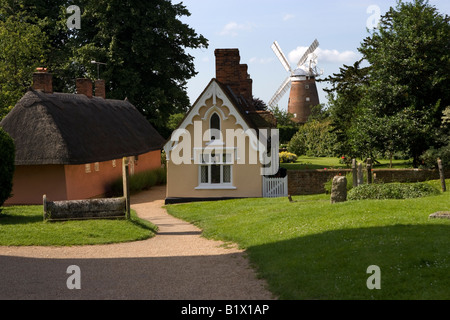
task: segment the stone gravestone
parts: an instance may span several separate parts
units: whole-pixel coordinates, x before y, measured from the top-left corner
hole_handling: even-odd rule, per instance
[[[347,180],[345,176],[335,176],[333,179],[332,183],[331,196],[331,203],[343,202],[347,200]]]

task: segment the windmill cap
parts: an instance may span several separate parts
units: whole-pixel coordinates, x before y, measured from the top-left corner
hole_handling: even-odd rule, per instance
[[[294,70],[293,75],[296,76],[305,76],[309,74],[307,71],[302,68],[298,68]]]

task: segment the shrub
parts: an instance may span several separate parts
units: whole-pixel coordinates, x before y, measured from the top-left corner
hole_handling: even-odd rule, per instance
[[[280,125],[276,127],[279,131],[279,138],[280,142],[284,143],[288,143],[296,133],[298,131],[298,127],[294,125],[289,125],[291,126],[285,125]]]
[[[14,164],[15,160],[15,148],[14,143],[11,137],[0,127],[0,207],[11,196],[13,177],[15,166]]]
[[[288,151],[297,154],[298,156],[305,155],[313,157],[323,157],[334,156],[333,148],[336,139],[334,134],[330,132],[330,120],[321,121],[313,120],[301,126],[298,131],[289,142]]]
[[[422,166],[426,168],[436,168],[437,166],[437,158],[441,158],[444,168],[450,168],[450,142],[449,144],[438,149],[433,148],[433,147],[424,152],[420,158],[422,162]]]
[[[440,194],[440,191],[431,185],[426,183],[397,183],[375,184],[366,184],[353,188],[349,191],[348,196],[349,200],[378,199],[402,199],[422,197]]]
[[[297,155],[292,153],[286,152],[282,152],[280,153],[279,154],[280,162],[283,163],[294,163],[298,159]]]

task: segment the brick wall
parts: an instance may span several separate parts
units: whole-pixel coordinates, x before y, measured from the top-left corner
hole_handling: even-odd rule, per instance
[[[324,184],[336,175],[344,175],[352,171],[350,169],[334,169],[330,170],[288,170],[288,193],[291,195],[303,195],[325,193]],[[384,183],[397,182],[418,182],[439,179],[439,174],[437,170],[413,169],[374,169],[373,172],[376,176],[376,180],[386,182]],[[445,171],[445,178],[450,178],[450,170]]]

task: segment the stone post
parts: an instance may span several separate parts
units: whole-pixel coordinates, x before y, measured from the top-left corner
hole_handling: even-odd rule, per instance
[[[345,202],[347,199],[347,180],[345,176],[335,176],[333,179],[332,183],[331,196],[331,203]]]

